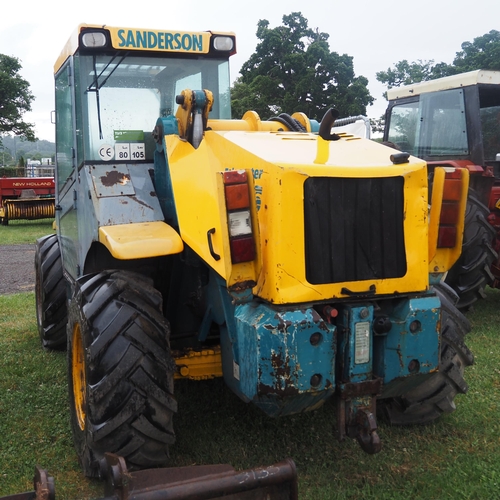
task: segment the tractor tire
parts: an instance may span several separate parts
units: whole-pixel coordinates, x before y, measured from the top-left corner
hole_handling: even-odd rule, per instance
[[[470,188],[468,198],[461,256],[448,272],[445,281],[459,296],[457,307],[463,311],[467,311],[477,300],[485,297],[485,287],[493,282],[494,277],[491,271],[491,266],[498,256],[493,247],[495,236],[495,230],[492,225],[488,223],[487,218],[490,212],[488,208],[480,202],[475,191]]]
[[[65,280],[63,276],[63,267],[59,243],[56,235],[49,235],[37,240],[35,247],[35,277],[36,281],[35,288],[37,323],[42,345],[46,350],[65,350],[67,345],[66,333],[67,315],[66,288]]]
[[[437,419],[444,413],[452,413],[455,409],[454,397],[459,393],[463,394],[467,392],[468,386],[464,379],[464,371],[466,367],[473,364],[474,359],[472,354],[464,342],[464,337],[470,330],[470,324],[463,314],[454,305],[458,298],[455,292],[447,285],[443,283],[433,287],[441,302],[441,343],[439,371],[424,380],[421,384],[398,397],[394,398],[382,399],[377,402],[380,416],[393,425],[427,424]]]
[[[174,364],[169,351],[169,326],[162,314],[162,296],[143,275],[125,271],[104,271],[97,274],[87,275],[77,281],[72,301],[69,308],[68,335],[68,365],[71,423],[76,451],[85,474],[90,477],[99,477],[99,464],[107,451],[125,458],[130,471],[164,465],[168,457],[168,446],[175,441],[172,418],[177,409],[177,403],[173,397]]]

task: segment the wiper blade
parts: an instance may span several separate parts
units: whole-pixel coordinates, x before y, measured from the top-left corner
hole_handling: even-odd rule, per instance
[[[126,54],[122,55],[120,59],[114,67],[109,73],[103,81],[99,85],[99,79],[104,73],[111,65],[117,57],[115,54],[110,60],[104,67],[100,73],[97,73],[96,56],[93,56],[93,66],[94,78],[93,82],[89,85],[86,91],[89,92],[95,92],[96,94],[97,115],[99,132],[99,139],[103,139],[101,118],[100,105],[100,99],[99,90],[104,87],[106,83],[115,71],[121,64],[128,54],[127,52]]]
[[[110,60],[104,67],[98,75],[97,72],[96,61],[96,57],[94,54],[93,61],[93,66],[95,78],[94,79],[87,89],[87,92],[97,92],[103,87],[104,87],[108,80],[125,59],[129,53],[125,53],[127,54],[122,55],[120,59],[103,81],[99,84],[99,79],[106,71],[111,65],[118,56],[114,55]]]

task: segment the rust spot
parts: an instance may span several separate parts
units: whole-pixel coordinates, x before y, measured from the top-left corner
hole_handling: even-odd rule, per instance
[[[323,330],[328,332],[329,330],[328,326],[327,325],[324,321],[321,321],[321,322],[317,324],[318,329]]]
[[[289,377],[290,373],[290,369],[287,362],[283,360],[281,355],[276,353],[272,353],[271,357],[271,361],[272,365],[275,370],[274,374],[277,377]]]
[[[398,349],[396,350],[399,360],[401,368],[404,369],[404,363],[401,350],[401,345],[398,345]]]
[[[107,171],[106,175],[101,177],[100,179],[103,186],[110,187],[117,185],[125,185],[130,182],[130,174],[124,174],[115,170],[112,171],[108,172]]]
[[[279,313],[276,313],[274,317],[278,322],[277,329],[278,331],[282,332],[286,332],[288,327],[292,326],[292,322],[289,320],[284,321],[282,317]]]
[[[277,395],[281,397],[290,396],[294,396],[299,393],[299,392],[291,380],[291,370],[289,362],[289,358],[273,352],[271,355],[271,362],[273,369],[272,375],[274,380],[271,386],[263,383],[259,383],[258,392],[262,395]]]
[[[312,309],[311,312],[312,317],[314,322],[317,323],[324,321],[322,319],[322,318],[318,312],[314,309]]]
[[[236,283],[229,287],[229,292],[234,292],[243,291],[256,286],[256,282],[252,280],[245,280],[247,281],[243,281]]]
[[[258,393],[261,395],[279,395],[280,397],[295,396],[300,392],[294,387],[287,384],[282,390],[281,388],[273,387],[260,383],[258,386]]]
[[[367,380],[359,382],[353,383],[348,382],[343,385],[340,395],[342,399],[360,398],[364,396],[371,395],[380,395],[382,390],[382,379],[378,378],[374,378],[373,380]]]

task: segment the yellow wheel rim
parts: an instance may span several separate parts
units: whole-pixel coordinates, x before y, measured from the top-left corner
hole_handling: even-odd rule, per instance
[[[82,431],[85,429],[86,387],[85,365],[84,350],[80,326],[78,323],[73,326],[72,341],[72,351],[71,355],[72,359],[72,377],[74,406],[79,427]]]

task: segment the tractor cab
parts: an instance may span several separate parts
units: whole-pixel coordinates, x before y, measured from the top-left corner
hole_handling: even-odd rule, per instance
[[[400,149],[430,162],[461,161],[481,167],[493,169],[496,177],[500,179],[500,72],[479,70],[466,73],[391,89],[388,92],[389,105],[386,114],[386,123],[384,139],[393,143]],[[470,181],[474,185],[480,181],[474,175]]]
[[[176,98],[185,88],[210,90],[215,96],[210,116],[217,119],[231,117],[229,93],[229,56],[236,51],[234,35],[226,34],[145,31],[81,25],[70,41],[75,46],[62,53],[55,66],[57,113],[56,121],[58,172],[59,190],[63,187],[75,167],[87,162],[153,161],[154,141],[151,134],[157,117],[174,115],[177,108]]]
[[[80,25],[68,42],[55,64],[57,195],[56,217],[61,236],[63,258],[70,277],[74,279],[94,269],[93,262],[104,259],[101,246],[94,244],[99,241],[108,247],[114,257],[123,258],[123,246],[113,244],[118,240],[125,241],[122,235],[97,234],[96,227],[114,225],[147,224],[147,234],[153,234],[149,258],[158,255],[158,247],[164,244],[166,231],[158,199],[149,201],[150,193],[154,191],[153,173],[154,168],[155,138],[153,131],[158,118],[171,116],[172,133],[178,131],[177,121],[173,117],[185,105],[178,98],[184,89],[203,89],[212,96],[206,118],[227,119],[231,117],[229,91],[229,57],[235,53],[235,36],[230,33],[159,31]],[[89,211],[83,209],[85,192],[96,193],[93,203],[97,210],[99,224],[95,224]],[[76,216],[78,206],[83,213]],[[121,207],[118,212],[113,207]]]

